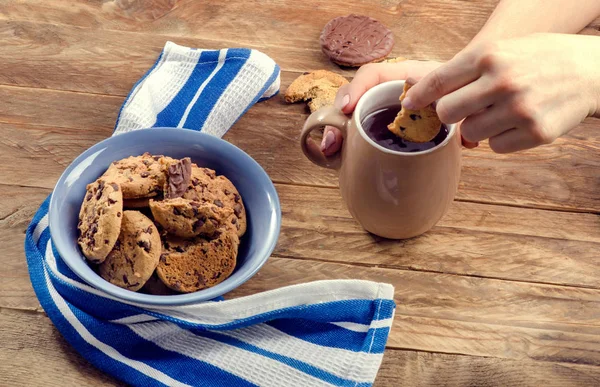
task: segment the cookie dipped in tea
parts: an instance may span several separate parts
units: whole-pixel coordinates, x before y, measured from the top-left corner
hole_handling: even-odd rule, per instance
[[[410,141],[398,136],[388,129],[388,125],[396,118],[401,109],[401,105],[400,104],[382,108],[374,111],[367,115],[361,122],[362,126],[369,137],[377,144],[393,151],[404,152],[418,152],[431,149],[440,144],[448,137],[448,129],[445,124],[441,123],[438,132],[432,140],[425,142],[418,142]]]
[[[413,110],[402,107],[393,121],[388,125],[388,129],[397,136],[405,140],[418,143],[424,143],[432,141],[439,134],[442,124],[438,116],[435,108],[431,104],[421,109]],[[399,99],[401,104],[404,100],[408,91],[412,85],[405,81],[402,94]]]

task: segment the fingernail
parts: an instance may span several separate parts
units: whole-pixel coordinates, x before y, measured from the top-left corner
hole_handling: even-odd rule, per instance
[[[405,82],[409,85],[412,86],[416,84],[417,82],[416,78],[410,77],[408,77]]]
[[[350,96],[347,94],[346,94],[342,96],[344,97],[337,95],[334,101],[334,107],[338,109],[342,110],[349,104],[350,100]]]
[[[321,151],[324,152],[327,150],[334,144],[335,140],[335,136],[333,132],[332,131],[328,131],[325,136],[321,144]]]
[[[408,97],[406,97],[402,102],[402,106],[407,109],[411,110],[415,110],[415,107],[412,100]]]

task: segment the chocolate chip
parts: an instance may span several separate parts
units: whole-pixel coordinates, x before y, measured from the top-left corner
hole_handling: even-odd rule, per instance
[[[181,215],[181,213],[177,207],[173,207],[173,213],[176,215]]]
[[[192,181],[191,180],[193,186],[197,186],[200,183],[198,179],[197,178],[193,178]]]
[[[111,205],[117,203],[117,201],[112,199],[113,198],[108,198],[108,203]]]
[[[176,281],[173,285],[173,287],[177,290],[181,290],[181,283],[180,281]]]
[[[152,234],[153,230],[152,226],[148,226],[148,228],[144,230],[145,233]]]
[[[177,252],[182,253],[185,251],[181,246],[176,246],[175,249]]]
[[[86,201],[87,200],[89,201],[92,197],[93,196],[91,192],[89,192],[86,197]]]
[[[235,215],[239,218],[241,216],[242,212],[242,208],[241,204],[237,203],[238,204],[234,205],[234,211]]]
[[[231,223],[235,225],[237,223],[237,219],[238,218],[234,217],[231,219]]]
[[[149,252],[151,247],[151,243],[148,241],[141,240],[137,242],[137,244],[138,246],[143,248],[146,252]]]
[[[211,219],[211,223],[212,223],[214,227],[218,227],[219,224],[217,220],[215,219]]]
[[[117,217],[121,217],[121,212],[117,212]]]
[[[119,191],[119,185],[115,183],[111,183],[111,187],[113,188],[115,192]]]
[[[160,261],[164,264],[168,266],[169,264],[167,262],[167,254],[161,254],[160,259]]]
[[[123,281],[125,284],[129,284],[127,276],[124,274],[123,277]]]
[[[128,177],[129,182],[133,182],[133,178],[132,177]]]
[[[193,224],[193,229],[196,231],[200,229],[205,223],[203,220],[199,219]]]
[[[99,200],[101,197],[103,193],[103,189],[98,189],[96,196],[96,200]]]
[[[146,166],[150,166],[151,162],[148,160],[143,160],[142,163]]]
[[[108,238],[107,240],[106,238],[104,241],[105,244],[108,244],[109,242]]]
[[[139,175],[143,178],[145,178],[149,176],[149,173],[147,172],[143,172]]]
[[[410,114],[410,116],[411,120],[415,121],[422,118],[420,115],[416,114]]]
[[[217,200],[214,201],[214,204],[219,207],[222,208],[224,207],[223,203],[221,202],[223,201],[221,201],[217,199]]]
[[[405,131],[407,129],[404,127],[400,127],[401,132],[402,131]]]
[[[231,193],[231,191],[230,191],[226,189],[225,188],[224,192],[226,195],[230,195]]]
[[[98,227],[97,223],[94,222],[90,227],[89,232],[90,234],[94,234],[98,231]]]
[[[235,202],[239,202],[241,201],[241,197],[237,194],[234,194],[234,198]]]

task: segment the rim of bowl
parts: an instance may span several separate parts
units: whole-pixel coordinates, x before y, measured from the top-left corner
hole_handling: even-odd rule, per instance
[[[65,184],[65,180],[80,163],[91,155],[104,148],[116,138],[123,138],[141,136],[140,132],[144,133],[147,140],[147,129],[157,134],[168,131],[177,131],[183,135],[221,143],[229,151],[236,152],[265,177],[273,194],[272,200],[275,217],[275,226],[272,233],[261,250],[265,255],[250,267],[248,272],[235,283],[227,283],[230,277],[213,287],[186,294],[176,295],[152,295],[134,292],[118,287],[112,284],[98,276],[100,285],[94,284],[91,280],[87,279],[85,274],[71,264],[70,259],[63,259],[64,263],[83,281],[94,289],[104,291],[106,296],[131,305],[159,307],[167,307],[190,304],[201,302],[206,302],[229,292],[245,283],[257,273],[270,257],[276,246],[279,237],[281,226],[281,210],[279,197],[276,189],[268,174],[256,161],[244,151],[231,143],[215,136],[189,129],[177,128],[158,127],[137,130],[109,137],[95,144],[76,157],[63,172],[57,182],[52,192],[58,187]],[[57,210],[58,200],[55,195],[52,195],[48,213],[49,227],[51,235],[60,235],[60,225],[59,216],[51,216]],[[67,254],[61,248],[59,244],[53,243],[62,258]],[[78,259],[86,260],[83,254],[79,251]]]

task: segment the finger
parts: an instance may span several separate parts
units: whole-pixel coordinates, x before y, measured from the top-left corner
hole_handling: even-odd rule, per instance
[[[479,142],[472,142],[468,141],[463,137],[461,135],[461,142],[464,147],[468,149],[473,149],[479,146]]]
[[[346,95],[348,103],[339,108],[346,114],[352,113],[356,106],[359,100],[366,91],[381,83],[393,80],[403,80],[411,77],[418,80],[422,78],[431,71],[441,65],[440,63],[431,61],[419,61],[410,60],[398,63],[381,63],[364,65],[358,71],[350,84],[342,86],[339,90],[336,97],[336,101],[342,102]]]
[[[528,131],[522,129],[512,128],[499,134],[490,138],[489,141],[490,148],[497,153],[509,153],[532,148],[539,145],[539,141]]]
[[[343,139],[342,134],[340,130],[334,127],[330,126],[326,126],[325,128],[320,150],[326,156],[331,156],[338,152],[341,147]]]
[[[461,134],[468,142],[475,142],[484,140],[500,134],[501,133],[515,127],[519,124],[518,120],[511,111],[510,105],[506,102],[496,105],[494,105],[475,114],[469,116],[461,123]]]
[[[492,92],[491,84],[487,79],[483,77],[442,97],[436,104],[436,111],[441,121],[447,124],[459,122],[467,117],[491,106],[495,101],[498,96]]]
[[[447,63],[433,70],[407,92],[407,95],[402,104],[410,109],[421,109],[439,99],[445,95],[454,91],[476,80],[480,75],[480,71],[475,65],[471,54],[467,53],[463,53],[458,55]]]

